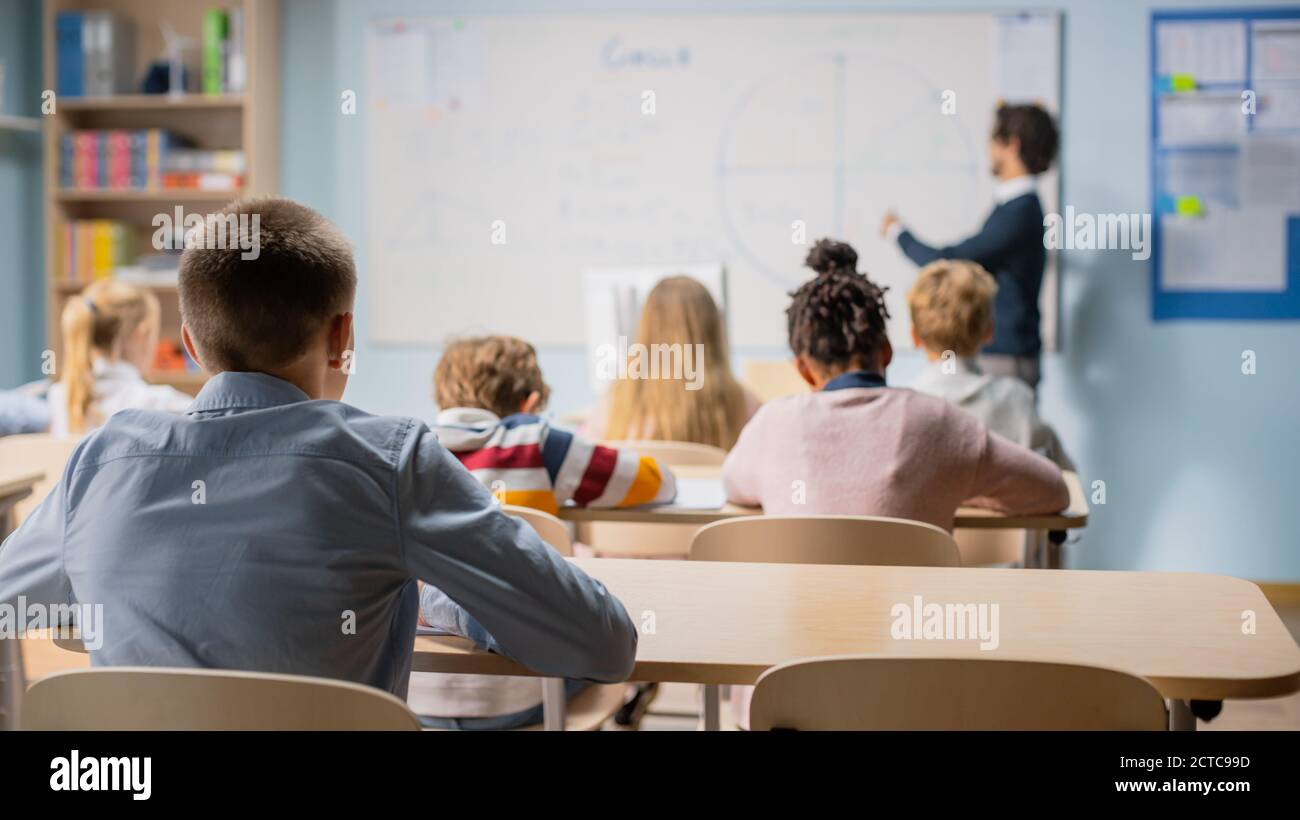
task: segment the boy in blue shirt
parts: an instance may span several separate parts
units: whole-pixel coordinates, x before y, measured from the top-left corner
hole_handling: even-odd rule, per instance
[[[349,244],[335,227],[314,211],[284,199],[234,202],[221,215],[240,217],[240,243],[196,243],[181,258],[180,286],[183,344],[212,377],[183,416],[140,410],[122,411],[77,447],[58,486],[0,549],[0,605],[24,598],[27,606],[102,605],[103,624],[81,625],[98,630],[92,663],[241,669],[331,677],[364,683],[406,696],[417,616],[417,578],[444,598],[436,626],[519,661],[545,676],[614,682],[630,675],[638,639],[626,609],[600,584],[557,555],[527,525],[500,512],[490,493],[416,419],[373,416],[340,402],[350,369],[356,272]],[[257,258],[240,258],[250,240],[261,245]]]

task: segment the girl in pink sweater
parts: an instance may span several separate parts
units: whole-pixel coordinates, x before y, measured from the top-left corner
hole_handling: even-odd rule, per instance
[[[847,245],[823,241],[817,245],[827,262],[818,276],[798,288],[787,311],[789,343],[799,372],[815,392],[767,402],[747,424],[724,464],[724,482],[730,502],[761,506],[767,514],[851,514],[899,517],[931,523],[950,530],[957,507],[967,504],[1010,514],[1052,513],[1068,506],[1068,491],[1057,465],[987,430],[975,417],[939,398],[906,389],[886,387],[884,373],[894,354],[886,333],[887,312],[882,289],[852,268],[856,255]]]

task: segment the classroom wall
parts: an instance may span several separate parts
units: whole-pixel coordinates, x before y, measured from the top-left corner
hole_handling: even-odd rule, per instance
[[[36,134],[0,129],[0,389],[40,377],[40,351],[44,349],[44,319],[42,195],[40,136]],[[5,64],[3,113],[30,116],[40,114],[40,96],[28,93],[39,86],[41,67],[40,36],[40,4],[25,0],[0,0],[0,62]]]

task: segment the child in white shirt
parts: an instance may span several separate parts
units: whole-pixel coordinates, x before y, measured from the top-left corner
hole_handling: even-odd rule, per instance
[[[158,342],[161,320],[160,304],[152,292],[110,278],[91,283],[82,293],[69,299],[62,313],[63,354],[56,364],[59,379],[49,390],[50,432],[55,435],[80,435],[98,428],[116,411],[134,408],[184,413],[194,399],[169,386],[149,384],[141,374],[149,369]]]

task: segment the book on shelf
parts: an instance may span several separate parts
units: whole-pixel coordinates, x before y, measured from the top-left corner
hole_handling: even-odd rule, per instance
[[[116,268],[134,259],[134,232],[130,225],[121,221],[101,219],[70,220],[64,225],[63,250],[61,263],[63,279],[68,284],[85,284],[112,276]]]
[[[55,20],[55,65],[57,94],[67,97],[97,97],[131,93],[135,88],[134,67],[134,28],[131,19],[109,11],[66,11],[57,13]]]
[[[246,163],[244,151],[193,149],[190,141],[170,131],[154,128],[127,130],[81,130],[65,132],[60,147],[60,185],[69,189],[153,190],[157,189],[192,190],[236,190],[243,186]]]

